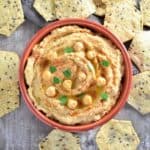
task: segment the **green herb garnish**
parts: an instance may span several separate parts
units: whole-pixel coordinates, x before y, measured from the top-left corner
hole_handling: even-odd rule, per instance
[[[108,99],[108,93],[105,92],[100,95],[100,96],[103,101],[104,99],[104,101]]]
[[[101,63],[102,66],[107,67],[110,65],[110,62],[106,60],[103,60]]]
[[[64,95],[63,95],[59,97],[60,104],[65,105],[66,105],[68,101],[68,97]]]
[[[54,66],[50,66],[49,70],[50,70],[51,73],[53,73],[57,71],[57,68]]]
[[[61,81],[58,77],[54,77],[53,80],[54,85],[55,84],[59,84]]]
[[[66,78],[70,78],[71,76],[71,70],[69,69],[67,69],[63,71],[63,73]]]
[[[74,51],[73,48],[69,47],[67,47],[64,49],[64,53],[72,53]]]

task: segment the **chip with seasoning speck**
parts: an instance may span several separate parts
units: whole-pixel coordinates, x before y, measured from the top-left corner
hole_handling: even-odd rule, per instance
[[[128,103],[139,112],[144,115],[150,113],[150,71],[146,71],[135,75],[134,77],[133,75],[133,86],[130,93],[128,100]]]
[[[150,31],[141,31],[137,33],[136,34],[129,48],[129,51],[128,52],[131,58],[134,63],[138,68],[141,72],[150,70]]]
[[[59,18],[85,18],[89,16],[95,12],[96,11],[95,6],[92,0],[66,0],[60,1],[62,0],[55,0],[55,7],[56,17]]]
[[[135,4],[136,3],[132,1],[134,0],[127,0],[129,1],[124,0],[120,0],[114,1],[110,0],[104,0],[107,5],[105,13],[104,26],[114,33],[121,41],[126,42],[130,40],[135,36],[136,32],[140,31],[143,29],[142,18],[140,11],[136,8]]]
[[[143,24],[146,26],[150,27],[150,0],[141,0],[140,6],[142,14],[143,20]]]
[[[0,34],[7,36],[10,36],[24,21],[24,16],[22,7],[21,2],[21,0],[1,0],[0,3],[0,19],[1,17],[0,22]]]
[[[52,130],[46,138],[43,138],[39,144],[39,150],[65,150],[63,149],[70,150],[81,150],[80,145],[80,140],[78,136],[78,135],[75,134],[75,135],[71,133],[59,130]]]
[[[135,130],[132,125],[131,121],[119,120],[112,119],[112,120],[107,123],[101,127],[96,136],[96,141],[97,145],[100,150],[136,150],[140,142],[139,138]]]
[[[0,117],[2,117],[18,108],[19,106],[19,93],[18,78],[18,74],[19,58],[17,54],[13,52],[4,51],[0,51]]]
[[[35,0],[33,5],[36,10],[46,21],[50,21],[56,19],[55,14],[54,0]]]

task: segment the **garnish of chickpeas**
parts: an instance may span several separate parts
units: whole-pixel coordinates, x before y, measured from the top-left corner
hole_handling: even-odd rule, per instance
[[[83,97],[82,102],[82,104],[86,106],[91,105],[92,105],[93,101],[92,98],[89,94],[85,94]]]
[[[67,104],[68,108],[73,109],[75,109],[78,105],[78,104],[77,100],[71,99],[69,99]]]
[[[76,52],[80,51],[84,51],[85,50],[85,46],[84,46],[83,42],[76,42],[73,47]]]
[[[50,80],[51,76],[51,72],[47,69],[43,72],[42,76],[43,80],[47,80],[46,81]]]
[[[77,55],[81,57],[85,57],[85,52],[83,51],[79,51],[81,52],[76,52]]]
[[[84,81],[86,78],[86,74],[84,72],[80,71],[78,74],[78,77],[79,81]]]
[[[70,90],[72,87],[72,81],[70,80],[64,80],[63,85],[63,86],[66,90]]]
[[[97,86],[99,86],[100,87],[105,85],[106,83],[106,79],[102,77],[98,77],[97,80]]]
[[[96,56],[96,52],[93,50],[91,50],[87,52],[87,58],[91,60],[95,58]]]
[[[52,97],[56,96],[56,90],[54,86],[51,86],[47,88],[46,93],[47,96]]]

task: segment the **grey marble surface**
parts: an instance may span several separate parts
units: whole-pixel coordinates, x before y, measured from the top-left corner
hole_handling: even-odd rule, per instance
[[[22,97],[20,98],[21,104],[20,108],[13,112],[0,119],[0,150],[38,150],[38,144],[41,138],[42,138],[48,134],[48,133],[53,129],[45,125],[33,116],[24,103]],[[126,105],[119,113],[115,118],[120,119],[122,119],[131,120],[140,138],[141,142],[139,147],[138,150],[150,150],[150,115],[142,116],[127,104]],[[0,37],[0,49],[3,50],[11,50],[17,52],[21,58],[23,51],[31,36],[40,28],[28,21],[26,21],[13,35],[8,38],[1,36]],[[95,137],[96,133],[99,128],[97,128],[86,132],[80,133],[79,133],[81,140],[81,144],[82,150],[97,150],[97,148],[95,142]]]

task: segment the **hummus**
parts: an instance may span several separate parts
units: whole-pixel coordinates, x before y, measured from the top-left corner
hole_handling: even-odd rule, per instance
[[[41,41],[41,42],[34,46],[31,56],[28,59],[27,64],[25,68],[25,74],[26,82],[28,86],[28,93],[36,108],[42,112],[48,117],[52,119],[56,120],[61,123],[71,125],[80,124],[84,124],[98,120],[111,110],[112,107],[116,104],[118,97],[120,93],[121,84],[121,80],[123,75],[123,61],[122,56],[120,50],[115,47],[109,40],[104,37],[93,32],[88,29],[79,27],[79,26],[72,25],[58,28],[54,30]]]

